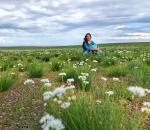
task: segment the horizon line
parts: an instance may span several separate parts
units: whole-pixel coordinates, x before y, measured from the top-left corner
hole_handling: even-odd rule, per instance
[[[64,45],[19,45],[5,46],[1,46],[0,44],[0,48],[11,47],[56,47],[65,46],[63,47],[68,46],[78,46],[82,44],[72,44],[68,45],[70,44],[66,44]],[[132,44],[136,43],[134,44],[139,43],[150,43],[150,41],[148,42],[117,42],[103,43],[97,43],[97,45],[106,44]]]

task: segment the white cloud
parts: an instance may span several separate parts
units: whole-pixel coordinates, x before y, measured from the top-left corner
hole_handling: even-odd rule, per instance
[[[37,43],[53,45],[52,43],[61,44],[68,44],[81,43],[85,34],[85,33],[89,32],[93,34],[93,39],[97,42],[102,42],[127,41],[131,40],[140,41],[138,40],[149,41],[150,39],[150,31],[148,28],[150,25],[150,14],[149,16],[150,8],[150,0],[128,0],[124,1],[116,0],[78,0],[74,1],[70,0],[32,0],[22,1],[14,0],[15,1],[6,0],[0,2],[0,16],[1,20],[0,25],[0,37],[7,37],[6,41],[11,45],[16,44],[22,45],[23,44],[30,43],[36,45]]]
[[[121,29],[126,27],[126,25],[120,25],[115,28],[117,29]]]
[[[57,1],[52,1],[52,5],[55,7],[59,7],[60,5],[61,4]]]
[[[140,32],[135,32],[134,33],[130,33],[126,34],[133,38],[136,39],[150,39],[150,33]]]
[[[6,38],[4,37],[0,37],[0,45],[7,43],[6,42]]]
[[[0,9],[0,18],[1,18],[5,16],[8,16],[12,13],[3,9]]]

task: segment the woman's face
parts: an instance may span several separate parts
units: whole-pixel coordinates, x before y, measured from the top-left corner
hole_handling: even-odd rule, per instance
[[[91,40],[91,36],[89,35],[86,36],[87,41],[90,41]]]

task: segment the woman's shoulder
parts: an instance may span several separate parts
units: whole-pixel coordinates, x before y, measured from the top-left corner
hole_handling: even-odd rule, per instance
[[[83,45],[88,43],[84,40],[83,43]]]
[[[92,44],[96,44],[92,39],[91,42]]]

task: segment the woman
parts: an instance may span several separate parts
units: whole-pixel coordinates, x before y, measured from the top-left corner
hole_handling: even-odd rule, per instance
[[[83,48],[83,52],[86,54],[90,52],[94,53],[99,51],[99,47],[98,49],[96,43],[91,40],[92,37],[90,33],[87,33],[85,36],[82,46]]]

